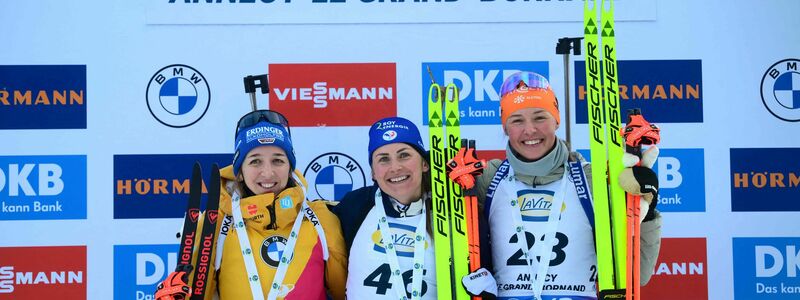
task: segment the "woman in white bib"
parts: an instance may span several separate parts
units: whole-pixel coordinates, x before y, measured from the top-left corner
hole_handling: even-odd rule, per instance
[[[396,116],[379,120],[370,128],[368,152],[374,185],[349,192],[332,211],[340,217],[346,248],[349,252],[349,260],[346,293],[348,299],[436,299],[435,265],[432,239],[430,235],[430,176],[426,152],[418,129],[411,121]]]
[[[483,216],[488,219],[492,261],[492,272],[497,284],[498,299],[563,299],[580,300],[597,299],[596,282],[596,254],[594,246],[592,205],[586,196],[590,191],[591,167],[577,152],[571,152],[567,144],[554,135],[560,124],[557,100],[545,77],[531,72],[519,72],[507,78],[501,89],[501,114],[503,133],[508,137],[507,160],[492,160],[477,181],[478,194]],[[661,216],[655,209],[657,186],[657,178],[650,168],[642,167],[633,172],[641,185],[650,184],[656,189],[641,198],[651,200],[641,206],[643,210],[648,210],[641,227],[641,284],[646,283],[652,274],[660,246]],[[537,259],[526,259],[526,254],[532,257],[543,257],[541,265]]]

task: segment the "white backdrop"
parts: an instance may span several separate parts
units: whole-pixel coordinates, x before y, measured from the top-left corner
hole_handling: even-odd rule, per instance
[[[320,63],[393,63],[396,69],[396,113],[423,126],[422,92],[428,76],[421,76],[422,64],[437,62],[547,62],[553,89],[561,96],[564,90],[562,57],[553,52],[557,38],[582,35],[581,1],[528,1],[363,3],[351,1],[336,8],[337,16],[314,14],[340,3],[316,3],[310,11],[306,0],[292,3],[171,3],[167,0],[133,1],[4,1],[0,1],[0,35],[5,43],[0,49],[0,65],[86,65],[86,129],[0,129],[0,156],[13,161],[25,161],[17,156],[70,155],[86,156],[86,198],[69,200],[86,203],[85,217],[14,221],[14,213],[0,213],[0,247],[85,246],[87,260],[83,279],[88,299],[137,299],[132,292],[122,297],[116,288],[127,271],[114,268],[123,258],[115,246],[178,244],[175,235],[183,221],[179,218],[115,218],[115,155],[232,153],[234,122],[251,108],[241,86],[244,75],[269,73],[269,64]],[[731,148],[788,148],[785,153],[797,154],[800,147],[797,131],[799,123],[780,120],[766,109],[761,96],[761,81],[770,66],[782,60],[800,58],[799,1],[639,1],[619,0],[620,20],[616,25],[618,60],[701,60],[702,70],[702,122],[662,122],[662,149],[702,149],[704,198],[702,211],[664,212],[664,238],[706,238],[708,297],[714,299],[800,299],[800,292],[753,296],[733,290],[740,284],[750,290],[762,279],[777,280],[788,286],[800,286],[795,270],[800,242],[797,204],[800,188],[788,179],[800,173],[796,156],[788,156],[783,174],[789,187],[772,190],[780,199],[754,198],[749,201],[774,201],[786,209],[765,212],[735,211],[732,206]],[[150,79],[162,68],[176,63],[190,66],[203,74],[212,95],[207,113],[190,127],[176,128],[163,125],[150,114],[145,97]],[[366,126],[292,127],[299,169],[303,170],[315,157],[327,152],[345,153],[362,165],[368,181]],[[766,279],[741,270],[756,266],[756,259],[739,251],[753,251],[753,246],[734,249],[735,237],[766,246],[769,237],[780,237],[775,247],[785,254],[784,268]],[[497,124],[462,126],[462,136],[480,139],[478,149],[501,150],[506,142]],[[573,114],[572,139],[577,149],[588,149],[587,125],[575,123]],[[0,184],[0,200],[13,203],[12,184],[4,179],[5,189]],[[0,256],[0,268],[31,258]],[[0,299],[27,298],[18,294],[0,292]],[[268,108],[267,95],[259,95],[259,107]],[[566,14],[562,17],[541,15],[543,10]],[[4,162],[0,169],[9,175],[12,163]],[[0,110],[27,109],[18,107],[0,104]],[[275,17],[274,7],[282,7],[281,18]],[[767,269],[775,270],[775,261],[767,260]],[[0,90],[5,90],[4,78],[0,78]],[[564,125],[557,134],[564,137]]]

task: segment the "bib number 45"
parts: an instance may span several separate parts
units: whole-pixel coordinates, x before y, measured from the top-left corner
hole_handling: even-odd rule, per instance
[[[365,278],[363,282],[364,286],[375,287],[376,289],[376,294],[385,295],[388,290],[392,288],[391,277],[391,270],[388,262],[381,265],[374,271]],[[402,273],[402,277],[404,286],[403,288],[406,292],[408,298],[410,299],[411,295],[409,291],[409,286],[412,282],[413,270],[408,270]],[[421,291],[421,296],[425,295],[427,291],[427,284],[423,279]],[[427,270],[423,269],[423,275],[427,274]]]

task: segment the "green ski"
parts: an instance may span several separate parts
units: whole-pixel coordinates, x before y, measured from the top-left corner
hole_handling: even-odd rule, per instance
[[[623,145],[619,136],[620,118],[614,26],[613,0],[605,0],[601,0],[600,5],[602,14],[598,21],[598,1],[584,1],[584,40],[587,58],[585,63],[588,100],[588,108],[591,161],[593,170],[592,176],[595,222],[595,234],[597,246],[598,266],[598,288],[600,292],[600,299],[620,299],[625,296],[627,267],[626,220],[625,194],[617,181],[622,168]],[[602,36],[597,36],[599,28]],[[606,1],[610,7],[606,10]]]
[[[432,83],[429,91],[428,108],[428,118],[430,142],[431,180],[432,191],[433,215],[432,226],[436,261],[437,299],[470,299],[460,283],[461,278],[469,273],[469,248],[467,238],[467,226],[465,216],[465,205],[460,186],[448,178],[446,171],[446,162],[453,158],[461,147],[460,134],[460,113],[458,107],[458,88],[453,84],[449,84],[443,90],[439,84]]]

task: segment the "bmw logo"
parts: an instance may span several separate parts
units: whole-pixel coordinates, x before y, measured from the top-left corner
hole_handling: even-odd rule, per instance
[[[798,71],[798,64],[800,64],[800,60],[796,59],[785,59],[776,63],[769,67],[763,76],[761,83],[761,95],[762,101],[769,112],[779,119],[786,121],[795,122],[800,121],[800,71]]]
[[[146,100],[149,110],[155,119],[167,126],[177,128],[187,127],[192,125],[201,119],[209,108],[211,96],[209,85],[201,73],[188,65],[175,64],[164,67],[154,74],[148,83],[146,95]]]
[[[366,178],[363,170],[359,164],[351,157],[342,153],[334,152],[329,152],[316,157],[308,166],[303,173],[309,184],[307,199],[322,199],[334,201],[338,201],[342,199],[345,194],[351,191],[365,186]]]

